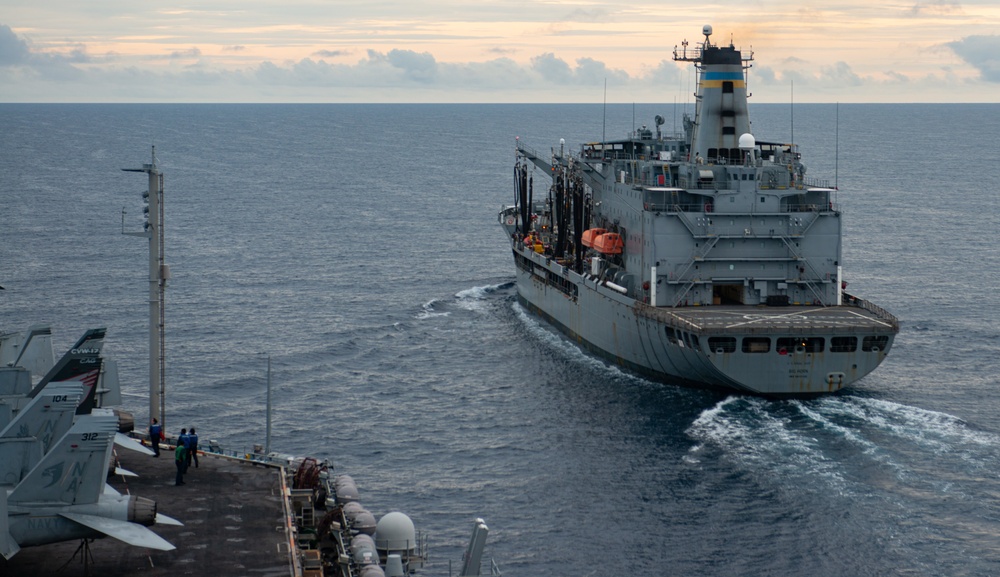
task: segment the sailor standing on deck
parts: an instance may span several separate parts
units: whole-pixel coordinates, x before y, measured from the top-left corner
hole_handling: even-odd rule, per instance
[[[177,440],[177,445],[184,448],[184,457],[182,461],[182,474],[186,473],[187,471],[189,461],[190,439],[186,428],[182,428]]]
[[[159,457],[160,453],[160,442],[162,434],[162,428],[157,419],[154,417],[149,428],[149,439],[154,453],[154,457]]]
[[[175,481],[176,486],[184,485],[183,476],[185,470],[186,450],[183,444],[178,440],[175,450],[175,463],[177,471]]]
[[[198,468],[198,458],[197,454],[198,446],[198,436],[194,427],[192,427],[188,436],[187,452],[186,468],[189,467],[193,459],[195,467]]]

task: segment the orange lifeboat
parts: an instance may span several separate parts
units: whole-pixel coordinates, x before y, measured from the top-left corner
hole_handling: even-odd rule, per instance
[[[592,248],[594,244],[595,239],[601,235],[607,232],[606,229],[599,228],[587,229],[589,230],[584,231],[581,240],[581,244],[586,247]]]
[[[593,248],[597,251],[603,254],[615,255],[622,254],[624,246],[621,236],[617,233],[606,233],[597,237],[594,241]]]

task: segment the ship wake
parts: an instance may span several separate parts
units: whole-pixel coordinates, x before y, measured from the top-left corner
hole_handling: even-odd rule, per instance
[[[753,397],[731,396],[702,411],[686,430],[687,436],[695,442],[684,459],[690,465],[701,466],[719,459],[742,472],[827,493],[831,491],[844,495],[904,495],[908,498],[970,497],[983,489],[973,487],[988,477],[1000,489],[994,472],[1000,464],[1000,435],[978,429],[955,416],[879,399],[844,396],[806,401],[797,400],[776,402]]]

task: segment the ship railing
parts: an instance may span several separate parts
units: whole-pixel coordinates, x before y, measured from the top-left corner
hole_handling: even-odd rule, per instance
[[[518,140],[517,143],[517,151],[530,159],[531,158],[541,158],[541,155],[534,149],[525,145],[522,141]]]
[[[710,213],[715,212],[715,207],[713,203],[683,203],[683,204],[664,202],[643,202],[643,210],[647,212],[690,213]],[[827,204],[803,204],[787,205],[780,208],[782,213],[816,213],[837,210],[838,206],[835,202]]]
[[[899,330],[899,321],[893,314],[881,307],[869,301],[855,296],[843,291],[843,302],[863,309],[875,315],[880,319],[888,321],[895,330]]]
[[[652,212],[704,212],[704,204],[680,204],[665,202],[645,202],[643,207],[645,211]]]
[[[680,51],[675,45],[673,52],[673,59],[676,61],[684,61],[697,62],[701,61],[702,55],[702,48],[695,46],[689,47],[685,44]]]
[[[802,180],[802,184],[807,187],[818,188],[830,188],[830,181],[825,179],[803,178]]]
[[[832,202],[827,209],[827,206],[816,204],[790,204],[782,207],[782,212],[796,213],[797,212],[821,212],[827,210],[832,210]]]

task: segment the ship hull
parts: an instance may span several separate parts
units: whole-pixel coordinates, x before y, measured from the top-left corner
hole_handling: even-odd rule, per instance
[[[670,308],[649,306],[621,294],[592,277],[581,275],[530,251],[515,249],[518,302],[587,350],[633,372],[666,383],[703,388],[731,390],[774,397],[801,397],[832,393],[848,386],[875,369],[885,359],[896,333],[889,323],[857,306],[817,307],[772,307],[742,306]]]

